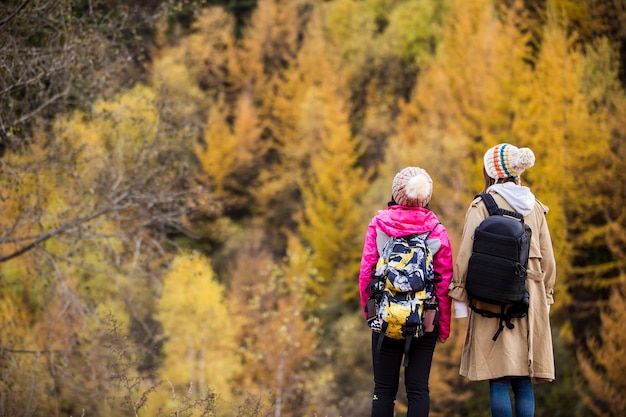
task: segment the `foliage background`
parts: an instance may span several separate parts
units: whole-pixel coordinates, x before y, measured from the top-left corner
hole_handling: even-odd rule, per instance
[[[0,5],[0,398],[1,416],[367,416],[372,386],[369,332],[359,312],[357,278],[365,228],[373,215],[388,202],[392,176],[407,164],[424,167],[435,180],[432,206],[449,231],[454,248],[459,240],[466,206],[482,186],[481,168],[483,151],[501,141],[533,148],[538,162],[522,179],[550,209],[549,218],[558,264],[557,301],[552,310],[557,382],[536,386],[537,416],[622,416],[626,410],[626,355],[624,342],[626,218],[625,206],[626,64],[625,0],[327,0],[150,0],[139,2],[96,0],[9,0]],[[451,338],[437,347],[431,378],[432,416],[488,416],[487,384],[467,382],[457,374],[466,321],[455,318]],[[397,406],[398,417],[407,409],[402,391]]]

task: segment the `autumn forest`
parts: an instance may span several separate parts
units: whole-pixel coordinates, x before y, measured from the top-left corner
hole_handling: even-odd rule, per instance
[[[428,170],[435,184],[430,207],[444,223],[456,251],[468,203],[482,188],[482,154],[500,141],[532,148],[538,161],[521,179],[550,210],[548,216],[557,262],[557,286],[551,316],[557,375],[555,383],[535,385],[537,417],[626,416],[626,31],[626,0],[7,0],[0,7],[0,416],[42,417],[203,416],[226,417],[362,417],[368,415],[373,387],[370,333],[359,307],[358,274],[365,230],[372,216],[389,202],[393,175],[407,165]],[[453,319],[451,339],[436,347],[430,381],[431,417],[489,417],[488,383],[470,382],[457,374],[467,319]],[[397,403],[397,417],[405,416],[406,398],[401,390]]]

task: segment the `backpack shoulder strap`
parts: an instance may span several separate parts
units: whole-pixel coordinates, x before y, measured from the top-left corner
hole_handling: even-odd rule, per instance
[[[379,256],[382,254],[385,244],[392,238],[381,230],[377,229],[376,243]]]
[[[437,227],[438,226],[442,223],[438,221],[432,229],[428,232],[427,233],[425,237],[425,240],[427,240],[431,233],[434,232],[434,231]]]
[[[490,215],[495,215],[500,214],[499,212],[499,208],[492,195],[488,193],[482,193],[476,196],[480,197],[483,201]]]
[[[495,201],[492,195],[488,193],[482,193],[476,196],[482,198],[490,215],[504,215],[516,218],[523,222],[523,215],[515,211],[507,210],[499,207]]]

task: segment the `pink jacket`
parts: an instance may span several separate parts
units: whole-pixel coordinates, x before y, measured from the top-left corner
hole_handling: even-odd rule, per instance
[[[395,237],[411,234],[420,234],[432,231],[428,239],[428,243],[434,253],[434,270],[440,276],[441,281],[436,283],[435,293],[439,301],[440,314],[439,319],[439,338],[448,339],[450,332],[451,308],[451,299],[448,295],[448,289],[453,273],[453,266],[452,251],[447,231],[443,225],[438,223],[438,218],[430,209],[418,207],[407,207],[395,205],[381,211],[371,220],[366,233],[360,269],[359,282],[361,305],[365,317],[365,305],[369,295],[366,288],[372,279],[372,272],[378,260],[377,231],[381,231],[387,235]]]

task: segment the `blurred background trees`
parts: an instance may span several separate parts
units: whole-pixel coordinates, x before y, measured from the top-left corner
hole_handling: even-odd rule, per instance
[[[389,201],[391,178],[402,166],[417,165],[428,170],[436,183],[432,205],[448,229],[454,246],[459,240],[466,206],[482,186],[481,167],[483,150],[501,141],[533,148],[538,162],[523,178],[547,206],[558,263],[557,303],[552,311],[558,381],[537,387],[537,416],[622,416],[625,367],[623,342],[625,233],[624,142],[626,114],[626,5],[623,0],[476,1],[388,0],[194,0],[129,2],[97,0],[10,0],[0,7],[0,416],[107,415],[361,416],[368,414],[371,392],[370,338],[358,305],[357,275],[365,228],[373,215]],[[457,373],[465,320],[454,320],[451,340],[437,349],[431,382],[433,416],[488,416],[486,385],[463,380]],[[399,395],[399,416],[406,400]]]

